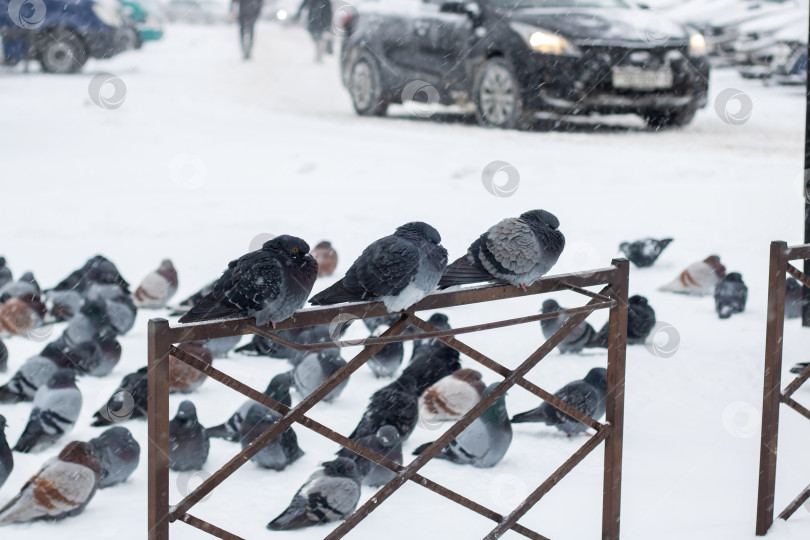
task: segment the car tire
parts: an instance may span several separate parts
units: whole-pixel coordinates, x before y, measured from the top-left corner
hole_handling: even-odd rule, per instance
[[[360,52],[353,60],[350,66],[347,81],[347,87],[356,113],[361,116],[384,116],[387,110],[388,104],[384,97],[385,93],[381,83],[381,79],[377,63],[368,53]]]
[[[55,30],[46,33],[38,48],[38,57],[43,70],[50,73],[74,73],[79,71],[86,62],[87,58],[87,51],[82,41],[72,32],[65,30]]]
[[[654,129],[658,129],[678,127],[682,127],[688,125],[694,118],[697,110],[689,108],[688,109],[673,111],[653,111],[645,113],[643,117],[649,128]]]
[[[479,124],[486,127],[509,129],[525,127],[530,117],[524,112],[520,85],[516,75],[514,69],[508,61],[500,57],[496,57],[488,60],[481,66],[475,78],[473,90],[476,112],[476,118]]]

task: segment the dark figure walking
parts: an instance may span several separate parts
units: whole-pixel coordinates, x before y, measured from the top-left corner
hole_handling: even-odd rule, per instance
[[[254,37],[254,27],[262,8],[263,0],[232,0],[232,11],[237,14],[240,31],[240,40],[244,60],[250,60]]]
[[[299,19],[303,11],[307,9],[307,28],[316,46],[316,62],[321,62],[324,52],[328,54],[332,54],[332,42],[331,35],[333,14],[331,0],[303,0],[295,19]]]

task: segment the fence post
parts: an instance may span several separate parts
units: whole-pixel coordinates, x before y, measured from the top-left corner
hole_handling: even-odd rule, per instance
[[[169,540],[169,455],[169,351],[171,344],[168,340],[169,324],[166,319],[151,319],[148,326],[148,466],[149,470],[148,481],[148,540]]]
[[[781,380],[787,262],[786,257],[787,243],[775,241],[771,243],[770,256],[768,302],[762,420],[756,534],[760,536],[765,535],[773,523],[779,411],[781,400]]]
[[[613,428],[605,441],[603,499],[603,519],[602,536],[603,540],[619,540],[622,466],[624,401],[625,382],[626,341],[628,306],[629,262],[625,259],[614,259],[612,263],[615,269],[611,282],[612,294],[617,303],[609,312],[609,331],[607,369],[606,422]]]

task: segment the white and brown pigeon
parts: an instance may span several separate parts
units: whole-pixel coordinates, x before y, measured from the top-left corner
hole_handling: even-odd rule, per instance
[[[721,264],[719,256],[715,255],[711,255],[702,261],[695,262],[683,271],[682,271],[678,277],[671,282],[660,287],[659,290],[664,291],[691,295],[702,296],[713,294],[717,283],[726,276],[725,267]]]
[[[419,412],[422,422],[433,422],[458,419],[475,406],[480,400],[485,389],[481,373],[472,369],[462,368],[443,378],[425,390],[419,398]]]
[[[178,276],[175,267],[170,259],[164,259],[161,263],[158,269],[152,272],[145,277],[133,294],[133,300],[137,308],[150,309],[159,309],[164,308],[177,291],[178,287]]]
[[[312,249],[312,254],[318,264],[318,277],[326,277],[331,276],[334,272],[338,262],[338,256],[332,245],[329,241],[321,241]]]

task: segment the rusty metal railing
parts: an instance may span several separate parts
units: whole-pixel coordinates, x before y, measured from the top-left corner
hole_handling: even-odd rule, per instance
[[[810,410],[793,400],[792,396],[810,377],[810,364],[782,391],[781,381],[786,295],[786,274],[790,274],[806,287],[810,288],[810,277],[793,266],[789,261],[810,259],[810,244],[789,247],[785,242],[773,241],[770,250],[768,305],[763,401],[756,530],[757,536],[765,535],[773,524],[774,516],[778,434],[780,405],[785,404],[810,421]],[[810,498],[810,485],[779,514],[779,519],[788,520],[801,505]]]
[[[581,273],[545,277],[524,291],[508,285],[487,285],[433,293],[409,309],[381,335],[360,341],[344,341],[304,345],[278,337],[278,330],[314,326],[348,318],[372,318],[388,314],[381,302],[362,302],[298,310],[290,319],[278,323],[275,328],[256,326],[254,319],[233,319],[172,327],[165,319],[153,319],[149,321],[148,476],[148,536],[152,540],[168,540],[170,523],[180,521],[220,538],[235,539],[239,537],[188,513],[194,506],[260,450],[295,422],[396,473],[395,477],[326,536],[327,540],[341,538],[409,480],[493,521],[496,527],[484,538],[497,539],[510,530],[534,540],[549,540],[544,536],[516,522],[593,450],[605,441],[602,539],[619,540],[627,309],[629,262],[616,258],[609,267]],[[407,465],[399,465],[306,416],[307,412],[388,343],[434,337],[504,377],[503,381],[422,453]],[[506,517],[419,474],[419,470],[454,438],[514,385],[520,386],[597,431],[583,445]],[[245,396],[280,413],[283,417],[174,506],[169,505],[169,404],[168,369],[170,355]],[[292,408],[282,404],[176,347],[180,343],[244,334],[258,334],[299,351],[312,351],[335,347],[364,346],[362,351],[306,398]],[[610,309],[607,372],[606,422],[601,424],[523,377],[596,309]],[[548,293],[557,291],[574,291],[590,299],[586,305],[548,314],[538,314],[441,331],[415,315],[419,312]],[[559,317],[571,316],[561,328],[515,369],[509,369],[455,338],[460,335]],[[401,335],[410,325],[420,329],[422,333]],[[604,285],[598,294],[585,288]]]

